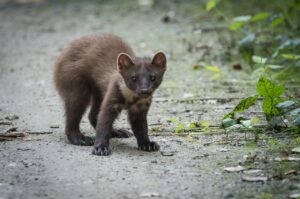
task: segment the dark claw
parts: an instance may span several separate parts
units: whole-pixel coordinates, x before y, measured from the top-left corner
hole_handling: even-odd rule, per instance
[[[103,156],[108,156],[112,154],[112,151],[110,147],[108,146],[102,146],[96,147],[96,145],[92,151],[93,156],[94,155]]]
[[[150,152],[153,151],[157,151],[161,148],[160,147],[156,142],[150,141],[152,142],[142,143],[144,144],[139,144],[138,149],[141,150]]]
[[[85,146],[92,146],[94,144],[95,138],[93,137],[85,136],[81,134],[82,135],[70,136],[69,135],[68,139],[71,144]]]
[[[111,133],[111,137],[114,138],[128,138],[132,136],[132,135],[133,134],[128,131],[124,129],[113,129]]]

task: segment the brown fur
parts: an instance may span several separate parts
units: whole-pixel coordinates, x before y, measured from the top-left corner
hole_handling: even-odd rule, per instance
[[[166,64],[164,54],[158,53],[153,59],[136,57],[129,45],[120,38],[110,34],[95,35],[83,37],[72,42],[69,47],[64,50],[55,65],[54,80],[57,89],[64,102],[66,118],[66,126],[65,131],[68,139],[72,144],[79,145],[95,145],[93,153],[97,155],[108,155],[112,152],[109,147],[109,137],[127,137],[128,135],[125,131],[113,129],[113,122],[122,109],[127,109],[131,125],[138,142],[140,148],[147,151],[158,150],[159,146],[155,143],[150,141],[148,137],[146,116],[152,99],[152,93],[159,85],[162,79]],[[140,85],[127,79],[138,70],[151,70],[142,72],[147,75],[152,69],[160,79],[157,83],[142,83],[149,86],[147,97],[141,95]],[[91,107],[89,118],[91,124],[96,130],[96,138],[95,143],[93,138],[85,136],[80,132],[79,125],[83,115],[89,104]]]

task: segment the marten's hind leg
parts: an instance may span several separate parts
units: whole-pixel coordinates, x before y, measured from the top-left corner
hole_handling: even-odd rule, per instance
[[[67,137],[71,144],[78,145],[83,145],[90,146],[94,144],[94,138],[83,135],[80,131],[80,122],[85,111],[88,105],[90,100],[91,94],[89,89],[80,89],[82,90],[78,90],[71,92],[73,93],[68,93],[68,95],[65,99],[66,122],[66,128],[65,130]]]
[[[102,97],[101,92],[95,89],[92,94],[91,99],[91,108],[88,116],[90,123],[93,127],[95,130],[96,128],[97,123],[97,119],[100,109],[100,108],[102,101]]]

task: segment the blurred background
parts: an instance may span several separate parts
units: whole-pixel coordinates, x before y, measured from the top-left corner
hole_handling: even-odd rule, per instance
[[[299,191],[299,162],[274,162],[275,156],[290,156],[293,147],[299,146],[300,104],[299,100],[300,66],[300,0],[252,0],[248,1],[228,0],[90,0],[0,0],[0,134],[26,132],[25,138],[0,143],[1,170],[0,179],[0,198],[77,198],[84,197],[99,198],[99,192],[103,198],[147,198],[151,197],[174,198],[286,198]],[[64,116],[62,104],[53,85],[53,66],[61,51],[73,40],[81,36],[98,33],[112,33],[120,36],[131,45],[135,53],[140,56],[151,56],[162,49],[167,55],[168,67],[164,81],[155,94],[149,117],[149,134],[162,146],[161,153],[145,154],[135,149],[136,144],[134,139],[111,141],[115,151],[111,159],[101,159],[89,155],[92,148],[67,145],[64,134]],[[224,173],[224,167],[239,165],[260,170],[255,179],[266,183],[250,183],[240,178],[246,173]],[[84,133],[94,135],[94,131],[85,117],[80,125]],[[128,128],[126,114],[122,114],[115,126]],[[108,181],[110,186],[105,186]]]

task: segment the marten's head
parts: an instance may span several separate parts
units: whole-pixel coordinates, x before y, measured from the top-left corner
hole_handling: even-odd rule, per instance
[[[131,58],[128,54],[124,53],[119,54],[117,63],[118,65],[118,69],[125,82],[127,87],[141,97],[149,97],[157,87],[161,84],[166,67],[167,62],[165,54],[163,52],[159,52],[154,55],[152,59],[148,58]]]

